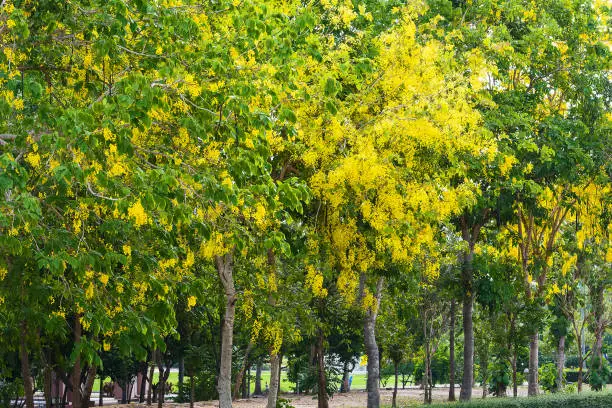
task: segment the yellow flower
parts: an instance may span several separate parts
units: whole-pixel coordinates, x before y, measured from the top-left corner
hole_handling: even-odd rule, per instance
[[[109,280],[109,276],[106,274],[102,274],[104,273],[100,274],[99,279],[102,284],[105,285],[107,284]]]
[[[89,299],[93,298],[94,294],[94,287],[92,283],[91,282],[85,292],[85,295],[86,299]]]
[[[37,153],[31,153],[27,155],[25,159],[27,163],[29,163],[32,167],[37,168],[40,166],[41,158],[39,154]]]
[[[141,203],[139,198],[128,210],[128,216],[134,219],[135,226],[139,227],[146,224],[148,220],[148,217]]]
[[[24,103],[23,99],[19,98],[18,98],[13,101],[13,107],[17,110],[23,110],[24,108]]]
[[[90,54],[86,54],[83,60],[83,65],[85,69],[87,69],[92,66],[92,55]]]
[[[123,253],[127,256],[131,256],[131,247],[128,245],[123,245],[122,250],[123,248]]]
[[[111,345],[105,341],[103,343],[103,350],[107,352],[110,351],[111,347]]]
[[[7,268],[2,266],[1,268],[0,266],[0,281],[4,279],[8,273],[8,272]]]
[[[187,309],[189,310],[194,306],[196,305],[196,297],[194,296],[189,296],[187,299]]]

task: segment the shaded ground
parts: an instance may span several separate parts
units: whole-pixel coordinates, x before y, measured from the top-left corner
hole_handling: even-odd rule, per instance
[[[330,408],[364,408],[367,404],[367,393],[364,391],[353,391],[347,394],[336,393],[329,403]],[[398,389],[398,405],[403,406],[418,405],[422,403],[423,397],[423,391],[417,388]],[[293,394],[282,394],[280,398],[289,399],[291,405],[297,408],[312,408],[317,406],[317,399],[311,395],[305,395],[297,396]],[[238,408],[265,408],[267,401],[265,397],[234,401],[233,407]],[[436,387],[433,391],[432,396],[433,400],[439,402],[446,401],[448,394],[448,387]],[[381,405],[391,405],[392,394],[392,390],[381,390]],[[194,407],[213,407],[218,406],[218,401],[195,402]],[[189,407],[189,404],[182,404],[168,403],[163,406],[169,408],[182,408]],[[480,398],[482,395],[482,388],[474,388],[473,393],[473,398]],[[527,396],[527,387],[519,387],[519,396]],[[136,404],[131,404],[130,407],[146,407],[146,405]],[[107,407],[115,408],[125,408],[125,405],[116,405]],[[457,398],[459,395],[459,387],[456,387],[455,391]],[[509,389],[510,394],[513,391]],[[155,408],[156,404],[152,407]]]

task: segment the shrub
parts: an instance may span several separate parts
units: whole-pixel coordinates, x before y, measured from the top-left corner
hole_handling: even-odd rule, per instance
[[[446,408],[454,406],[462,408],[563,408],[608,408],[612,406],[612,393],[608,392],[601,393],[591,392],[586,392],[578,394],[548,394],[530,398],[525,397],[517,398],[492,398],[459,404],[455,403],[433,404],[429,406],[432,408]]]
[[[509,366],[506,362],[502,361],[497,361],[492,365],[490,381],[489,382],[489,391],[495,396],[499,397],[506,396],[506,392],[507,388],[510,383],[510,377],[511,375]]]
[[[539,368],[539,382],[541,386],[544,390],[548,392],[552,392],[556,387],[557,368],[554,363],[547,363]]]

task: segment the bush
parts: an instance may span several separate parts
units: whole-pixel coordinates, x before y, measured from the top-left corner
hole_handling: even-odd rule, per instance
[[[430,408],[447,408],[453,406],[464,408],[564,408],[608,408],[612,406],[612,393],[607,392],[603,393],[587,392],[577,394],[549,394],[531,398],[524,397],[518,398],[493,398],[475,401],[458,405],[457,403],[432,404]]]
[[[539,382],[541,386],[545,391],[550,392],[554,391],[556,388],[557,373],[557,369],[554,363],[547,363],[539,368]]]
[[[510,383],[511,371],[509,366],[507,362],[501,361],[497,361],[492,365],[490,381],[489,382],[489,391],[495,396],[499,397],[506,396],[506,392],[507,388]]]

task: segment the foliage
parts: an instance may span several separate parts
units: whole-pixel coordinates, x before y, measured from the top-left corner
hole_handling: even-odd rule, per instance
[[[557,366],[553,363],[546,363],[539,368],[539,376],[540,384],[546,392],[551,392],[556,389],[557,373]]]

